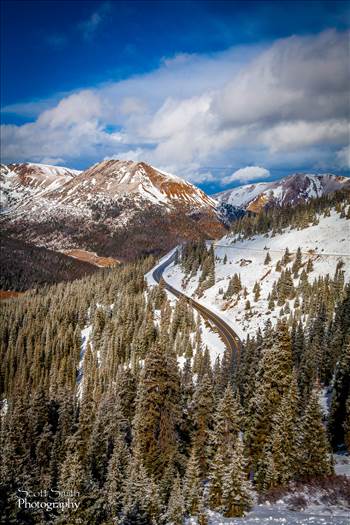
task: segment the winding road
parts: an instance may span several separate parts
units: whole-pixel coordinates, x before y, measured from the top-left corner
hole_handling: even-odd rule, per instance
[[[216,314],[196,301],[176,289],[165,281],[164,276],[163,278],[166,289],[178,298],[181,296],[186,298],[189,304],[198,311],[203,318],[210,321],[216,328],[227,348],[239,355],[241,347],[241,342],[234,330],[223,320]],[[164,269],[173,262],[175,258],[175,251],[171,256],[154,270],[152,274],[154,280],[159,283],[163,275]]]

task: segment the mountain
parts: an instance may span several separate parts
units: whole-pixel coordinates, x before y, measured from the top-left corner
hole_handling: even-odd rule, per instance
[[[82,172],[59,167],[30,164],[14,164],[1,167],[1,181],[3,196],[2,228],[9,236],[55,250],[89,250],[99,255],[116,257],[121,260],[128,260],[140,255],[163,253],[179,242],[191,239],[218,237],[223,234],[224,228],[216,210],[216,202],[197,187],[181,179],[156,169],[142,162],[105,160]]]
[[[241,186],[218,193],[212,196],[220,203],[242,208],[248,211],[256,212],[263,208],[279,207],[289,205],[294,205],[313,198],[322,196],[343,188],[350,188],[350,178],[328,174],[323,175],[305,174],[298,173],[286,177],[280,180],[271,182],[264,182]]]
[[[19,205],[24,205],[28,200],[35,196],[42,196],[69,181],[81,173],[80,171],[58,166],[30,163],[18,163],[6,165],[1,164],[0,171],[0,205],[2,210],[5,211]]]

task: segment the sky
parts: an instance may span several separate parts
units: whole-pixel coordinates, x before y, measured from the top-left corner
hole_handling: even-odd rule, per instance
[[[260,180],[272,180],[296,172],[349,174],[349,82],[349,40],[350,4],[345,1],[192,1],[180,0],[144,1],[3,0],[1,6],[1,162],[39,162],[83,169],[106,158],[141,160],[194,182],[209,193]]]

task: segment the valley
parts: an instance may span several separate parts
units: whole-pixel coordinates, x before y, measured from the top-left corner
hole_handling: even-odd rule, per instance
[[[117,515],[123,525],[132,523],[138,510],[158,525],[207,523],[213,524],[285,523],[286,517],[295,525],[310,523],[345,525],[350,507],[348,465],[349,431],[349,347],[350,209],[347,182],[327,175],[316,196],[303,187],[316,181],[311,176],[288,178],[278,183],[280,202],[270,192],[251,195],[251,188],[234,189],[235,205],[208,197],[195,187],[141,164],[115,161],[96,165],[86,172],[70,173],[59,171],[59,180],[53,190],[50,169],[40,167],[40,176],[15,167],[6,186],[7,206],[3,213],[3,279],[1,363],[1,446],[5,452],[3,469],[6,494],[15,491],[19,480],[30,478],[30,486],[49,482],[63,491],[73,486],[84,498],[85,508],[49,514],[52,520],[62,519],[69,525],[78,522],[111,523]],[[6,519],[28,520],[28,514],[7,500],[4,507]],[[303,185],[290,199],[290,180]],[[38,507],[35,520],[46,519]]]

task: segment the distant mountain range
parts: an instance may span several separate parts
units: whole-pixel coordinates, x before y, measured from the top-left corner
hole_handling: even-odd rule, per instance
[[[264,182],[246,185],[227,190],[213,195],[213,198],[220,203],[253,212],[257,212],[264,208],[279,207],[289,205],[294,205],[312,198],[319,197],[344,188],[350,188],[350,178],[328,174],[323,175],[305,174],[298,173],[286,177],[280,180],[271,182]]]
[[[122,261],[129,260],[141,255],[164,253],[178,243],[193,239],[222,237],[231,221],[249,212],[256,212],[263,208],[293,204],[343,188],[350,187],[350,179],[333,175],[294,174],[278,181],[257,183],[227,190],[210,197],[194,185],[142,162],[105,160],[84,171],[79,171],[61,167],[30,163],[1,165],[0,176],[2,213],[1,226],[7,236],[33,245],[67,253],[81,253],[85,250],[106,257],[115,257]]]

